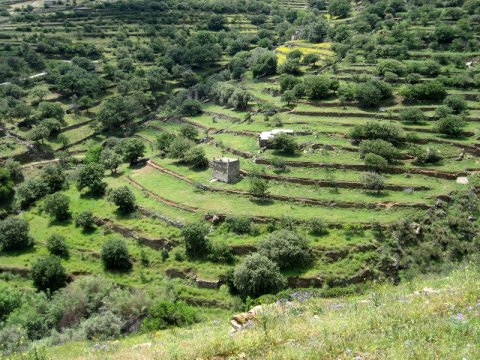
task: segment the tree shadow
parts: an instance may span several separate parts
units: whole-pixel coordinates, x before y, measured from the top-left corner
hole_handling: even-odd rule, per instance
[[[250,197],[250,201],[255,204],[261,206],[269,206],[274,204],[274,202],[272,199],[268,198],[256,198],[252,197],[251,199]]]
[[[54,218],[49,221],[49,227],[52,226],[67,226],[72,224],[73,223],[73,219],[71,214],[70,213],[68,218],[59,220]]]

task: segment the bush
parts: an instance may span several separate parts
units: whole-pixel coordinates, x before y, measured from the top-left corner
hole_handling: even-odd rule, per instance
[[[120,144],[122,150],[123,160],[127,162],[131,165],[135,164],[138,159],[144,155],[145,151],[145,146],[142,140],[135,138],[128,138],[122,140],[121,145]]]
[[[99,314],[94,315],[89,318],[82,323],[81,326],[86,338],[89,340],[103,340],[114,339],[120,336],[122,324],[121,319],[116,315],[109,311]]]
[[[66,176],[64,171],[62,167],[58,164],[49,164],[41,170],[40,177],[47,185],[50,193],[62,190],[65,185],[66,181]]]
[[[265,256],[276,263],[281,270],[302,267],[310,263],[312,258],[308,244],[308,242],[306,238],[298,236],[295,232],[286,230],[278,230],[268,235],[266,239],[261,242],[258,247],[258,250],[261,255]]]
[[[243,299],[247,298],[249,296],[254,297],[258,297],[262,295],[275,293],[285,288],[287,283],[285,278],[281,274],[278,266],[272,261],[266,257],[256,253],[245,258],[242,263],[235,268],[233,276],[233,283],[235,288]]]
[[[168,147],[168,154],[170,158],[177,159],[183,159],[185,155],[186,152],[190,149],[195,146],[194,142],[184,137],[177,137],[172,141]]]
[[[363,175],[363,181],[366,188],[370,190],[374,190],[378,193],[379,193],[385,188],[385,184],[384,177],[381,175],[377,173],[373,172],[368,172]]]
[[[29,342],[28,335],[25,329],[21,327],[13,325],[0,329],[0,354],[7,358],[14,353],[24,351],[29,346]]]
[[[365,82],[357,84],[355,87],[355,98],[358,102],[361,107],[371,108],[379,105],[383,100],[390,99],[392,96],[392,90],[391,86],[381,81],[377,80],[369,80]]]
[[[36,201],[49,193],[49,189],[47,184],[39,178],[31,178],[26,180],[26,181],[19,185],[16,192],[16,196],[19,204],[22,209],[25,209]]]
[[[426,118],[425,114],[420,109],[412,107],[408,107],[403,109],[400,111],[400,120],[404,122],[416,124],[419,124],[425,122]]]
[[[320,236],[324,235],[328,233],[328,229],[327,226],[324,221],[318,218],[313,218],[309,220],[308,224],[310,229],[310,233],[315,236]]]
[[[445,98],[445,99],[443,103],[445,105],[452,109],[454,114],[459,114],[468,110],[468,105],[466,101],[462,95],[450,95]]]
[[[263,198],[267,196],[268,194],[268,189],[269,185],[267,180],[257,177],[251,177],[250,180],[250,185],[249,190],[251,194],[257,197]]]
[[[251,230],[252,221],[250,217],[245,217],[227,216],[225,220],[226,227],[228,231],[233,232],[237,234],[246,234],[250,232]]]
[[[366,166],[371,169],[374,170],[378,171],[383,169],[388,165],[388,161],[386,159],[379,155],[372,153],[367,153],[364,157],[364,161]]]
[[[95,225],[95,218],[92,212],[88,210],[87,210],[85,211],[84,211],[79,214],[78,215],[75,220],[75,224],[77,227],[81,227],[85,231],[91,230],[94,229]]]
[[[33,283],[36,288],[41,291],[47,291],[54,292],[66,285],[67,278],[67,274],[64,268],[61,264],[59,258],[54,256],[48,256],[50,257],[45,257],[38,260],[34,263],[31,270],[32,274]]]
[[[202,113],[201,103],[197,100],[193,99],[186,99],[182,104],[180,108],[180,114],[186,116],[194,116],[198,115]]]
[[[306,76],[304,79],[305,91],[305,95],[310,99],[314,100],[323,99],[329,96],[330,85],[330,81],[328,78],[320,76]]]
[[[447,96],[447,92],[444,86],[440,82],[436,81],[432,81],[430,82],[421,83],[419,84],[407,85],[403,87],[399,90],[400,95],[404,97],[406,101],[416,101],[420,100],[431,101],[439,101],[443,100]]]
[[[152,331],[164,329],[174,326],[180,327],[193,324],[198,321],[195,309],[192,307],[181,301],[173,302],[165,300],[161,300],[148,308],[147,312],[148,314],[142,323],[142,329],[145,331]]]
[[[70,202],[69,197],[63,194],[56,193],[49,195],[45,198],[44,204],[44,208],[45,212],[59,221],[62,221],[70,218],[69,206]]]
[[[295,154],[298,148],[298,146],[296,142],[294,137],[290,135],[284,133],[280,133],[280,134],[275,135],[271,141],[271,147],[285,154]]]
[[[201,222],[198,222],[185,225],[182,230],[182,235],[184,239],[186,252],[190,257],[200,257],[204,256],[208,253],[209,249],[209,241],[207,237],[209,230],[207,226]]]
[[[181,136],[188,139],[193,140],[198,137],[198,129],[194,126],[189,124],[185,124],[184,126],[183,124],[179,131],[180,136]]]
[[[360,152],[365,155],[369,153],[375,154],[382,157],[391,163],[400,158],[401,154],[392,144],[386,141],[379,139],[374,140],[367,140],[362,142],[360,146]]]
[[[52,234],[47,240],[47,248],[50,254],[65,258],[69,258],[69,250],[64,236],[57,234]]]
[[[158,150],[166,152],[172,142],[176,137],[173,133],[162,132],[159,136],[156,137],[156,145],[158,149]]]
[[[210,244],[209,249],[208,259],[213,262],[224,263],[233,263],[234,259],[234,255],[230,246],[222,241],[215,241]]]
[[[136,207],[136,201],[135,197],[133,193],[128,186],[124,186],[119,188],[111,190],[108,196],[109,201],[113,202],[117,206],[119,211],[123,213],[130,213],[134,211]]]
[[[99,164],[95,163],[90,163],[80,167],[77,174],[77,186],[78,192],[88,187],[90,193],[96,195],[103,195],[105,191],[107,185],[102,181],[104,174],[105,170],[103,166]]]
[[[191,148],[184,154],[183,161],[184,162],[196,168],[200,169],[208,167],[208,159],[206,158],[206,154],[204,149],[198,146],[195,146]]]
[[[451,115],[441,119],[437,120],[435,125],[435,129],[438,133],[454,137],[458,137],[462,135],[465,124],[464,120],[458,116]]]
[[[126,243],[123,239],[114,238],[106,241],[102,247],[101,256],[104,265],[106,269],[111,270],[123,271],[127,271],[131,269],[133,265],[127,248]]]
[[[19,218],[7,218],[7,219],[0,221],[0,250],[4,251],[17,250],[22,250],[28,248],[33,245],[33,239],[28,235],[29,231],[29,225],[27,221]]]
[[[370,140],[381,139],[389,142],[397,146],[403,145],[406,139],[406,135],[402,128],[397,125],[386,122],[367,122],[366,124],[360,125],[355,125],[350,132],[350,136],[352,140],[358,142],[362,140]]]
[[[439,162],[443,159],[439,152],[428,148],[425,151],[423,148],[419,148],[414,151],[414,154],[416,157],[413,162],[415,164],[421,165],[426,164],[434,164]]]
[[[16,309],[21,306],[21,295],[19,291],[10,287],[2,285],[0,288],[0,323],[6,320],[9,315]],[[2,344],[1,340],[0,344]]]

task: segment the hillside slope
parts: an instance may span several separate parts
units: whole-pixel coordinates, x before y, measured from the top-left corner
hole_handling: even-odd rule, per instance
[[[478,359],[480,355],[478,345],[480,341],[480,272],[476,265],[470,264],[443,277],[430,277],[407,282],[398,287],[382,286],[360,297],[327,299],[305,298],[305,293],[298,293],[297,300],[269,307],[264,313],[256,317],[252,324],[233,334],[226,320],[214,321],[187,329],[175,329],[123,339],[119,342],[95,343],[70,343],[48,350],[47,356],[52,358],[87,359],[287,359]]]

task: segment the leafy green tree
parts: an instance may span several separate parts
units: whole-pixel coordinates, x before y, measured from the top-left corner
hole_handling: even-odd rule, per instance
[[[316,66],[316,64],[320,59],[319,55],[314,53],[307,53],[309,54],[305,54],[302,60],[302,64],[306,65],[315,66]]]
[[[106,187],[106,183],[103,182],[104,173],[105,169],[102,165],[94,163],[90,163],[80,167],[77,173],[77,187],[78,191],[82,191],[84,188],[88,188],[90,193],[97,195],[103,195],[105,191]]]
[[[128,186],[124,186],[113,190],[109,194],[109,201],[113,202],[118,208],[121,212],[125,213],[129,213],[135,210],[136,206],[136,200],[134,195]]]
[[[298,150],[298,146],[296,142],[294,137],[290,135],[284,133],[280,133],[280,134],[275,135],[271,141],[271,147],[285,154],[294,154]]]
[[[226,24],[226,20],[224,16],[219,14],[215,14],[211,16],[210,16],[208,20],[207,21],[207,28],[212,31],[219,31],[224,29]]]
[[[78,214],[75,220],[75,226],[83,228],[84,231],[88,231],[94,229],[95,227],[95,218],[92,212],[88,210],[85,210]]]
[[[233,282],[241,297],[245,299],[249,296],[255,298],[267,294],[274,294],[286,287],[287,283],[285,279],[280,272],[278,265],[266,257],[258,253],[248,256],[234,269]]]
[[[385,168],[388,164],[387,160],[381,156],[373,153],[367,153],[364,157],[364,162],[366,166],[374,171],[380,171]]]
[[[50,118],[53,118],[63,122],[65,113],[60,103],[56,102],[41,102],[38,107],[40,119]]]
[[[272,75],[276,74],[277,70],[277,58],[274,52],[263,49],[263,51],[258,51],[252,55],[252,57],[250,61],[250,65],[254,78],[258,78]]]
[[[47,291],[54,292],[65,286],[68,278],[67,274],[64,268],[61,264],[59,258],[54,256],[50,256],[48,257],[40,258],[33,264],[31,269],[33,282],[36,288],[41,291]]]
[[[42,125],[37,125],[39,126],[36,126],[27,133],[27,138],[32,141],[36,142],[40,142],[42,145],[44,140],[50,136],[50,131],[47,127]]]
[[[168,154],[170,158],[177,159],[183,159],[184,156],[187,151],[191,148],[195,146],[194,142],[186,138],[182,137],[176,137],[170,144],[168,148]]]
[[[51,93],[46,89],[40,88],[36,88],[32,91],[32,95],[38,98],[38,101],[39,103],[43,101],[45,97],[46,97]]]
[[[10,171],[6,168],[0,167],[0,202],[4,203],[5,204],[11,200],[15,192],[14,187],[14,182],[12,179]]]
[[[198,146],[194,146],[187,151],[184,156],[183,159],[184,162],[191,165],[196,168],[204,168],[208,166],[208,159],[206,158],[206,154],[204,149]]]
[[[104,167],[105,169],[110,170],[112,174],[116,173],[118,168],[121,164],[122,163],[122,159],[120,155],[118,153],[111,149],[106,148],[102,150],[100,157],[100,162]]]
[[[191,258],[207,256],[210,246],[210,242],[207,236],[209,232],[208,227],[204,223],[200,222],[186,224],[182,229],[182,236],[184,240],[186,252]]]
[[[129,162],[130,165],[135,164],[139,157],[143,157],[145,150],[145,145],[140,139],[136,138],[129,138],[123,140],[121,144],[122,148],[123,157],[124,161]]]
[[[21,208],[25,209],[37,200],[48,194],[50,190],[48,186],[42,179],[38,178],[30,178],[18,186],[16,193],[17,200]]]
[[[248,103],[252,98],[251,94],[247,91],[241,88],[236,87],[238,88],[235,88],[228,100],[229,105],[230,105],[236,110],[244,110],[248,108]]]
[[[305,90],[305,95],[310,99],[314,100],[323,99],[329,96],[330,82],[328,78],[321,76],[307,76],[304,78]]]
[[[89,109],[93,107],[95,104],[94,100],[90,97],[86,95],[82,96],[81,96],[78,101],[78,105],[79,105],[81,109],[85,109],[88,114]]]
[[[7,159],[5,162],[5,167],[10,173],[11,179],[15,182],[13,183],[18,184],[20,183],[24,180],[24,176],[22,167],[20,163],[12,159]]]
[[[465,125],[465,122],[462,117],[458,116],[451,115],[437,120],[435,125],[435,129],[438,133],[443,134],[448,136],[457,137],[461,136],[463,133],[463,129]]]
[[[350,0],[333,0],[329,2],[328,10],[329,14],[333,17],[337,17],[344,18],[350,16],[351,10],[352,9]]]
[[[168,149],[170,145],[176,137],[174,134],[166,132],[162,132],[161,134],[156,137],[156,145],[158,149],[158,150],[166,152]]]
[[[4,251],[19,250],[23,250],[32,246],[33,242],[32,238],[28,235],[29,231],[29,225],[27,221],[23,219],[10,217],[4,220],[0,220],[0,250]]]
[[[269,188],[268,182],[264,179],[257,177],[253,177],[250,179],[250,183],[249,192],[252,194],[257,197],[263,198],[267,197],[268,193],[268,186]]]
[[[314,43],[320,43],[324,41],[327,36],[329,29],[329,23],[325,20],[320,18],[318,20],[308,23],[304,28],[302,32],[302,37],[308,41]]]
[[[49,195],[45,198],[44,207],[45,212],[57,220],[60,221],[70,218],[69,206],[70,202],[69,197],[63,194],[57,193]]]
[[[466,112],[468,109],[468,105],[466,101],[462,95],[457,95],[453,94],[455,95],[450,95],[445,98],[443,102],[444,105],[448,106],[452,110],[454,114],[458,114]]]
[[[194,126],[190,124],[185,124],[184,126],[183,124],[179,131],[179,135],[191,140],[195,140],[198,136],[198,129]]]
[[[407,123],[418,124],[424,123],[426,121],[426,117],[422,110],[412,107],[406,107],[400,111],[400,120]]]
[[[58,256],[62,258],[68,258],[69,256],[69,250],[64,236],[57,234],[52,234],[47,240],[47,248],[50,254],[53,255]]]
[[[129,126],[133,121],[136,115],[143,111],[143,107],[134,96],[121,96],[117,95],[107,99],[103,104],[98,113],[98,118],[99,120],[105,128],[112,130],[116,129],[121,126]]]
[[[312,261],[312,256],[307,239],[296,234],[295,232],[287,230],[278,230],[268,235],[264,240],[259,243],[258,248],[259,253],[276,263],[281,270],[286,269],[299,268],[307,265]]]
[[[102,247],[101,256],[104,266],[107,270],[122,271],[129,271],[133,266],[128,250],[126,243],[123,239],[117,238],[113,238],[106,241]]]
[[[21,293],[16,289],[10,286],[2,285],[0,288],[0,322],[4,322],[11,313],[15,310],[21,306]]]
[[[377,193],[380,193],[385,187],[385,181],[383,176],[375,172],[368,172],[363,175],[363,180],[364,184],[367,189],[377,191]]]
[[[48,187],[51,193],[62,190],[65,186],[66,182],[66,176],[65,172],[62,167],[58,164],[48,164],[41,170],[40,177],[45,183]]]
[[[286,103],[288,107],[289,106],[290,106],[293,101],[294,103],[297,99],[297,98],[294,91],[292,90],[287,90],[282,94],[281,99],[281,101]]]
[[[202,109],[200,101],[193,99],[187,99],[182,102],[182,104],[180,108],[180,114],[186,116],[194,116],[198,115],[202,113]]]
[[[390,143],[384,140],[380,139],[373,140],[366,140],[361,142],[360,151],[362,154],[366,154],[370,153],[378,155],[382,157],[391,163],[399,159],[401,156],[400,152]]]

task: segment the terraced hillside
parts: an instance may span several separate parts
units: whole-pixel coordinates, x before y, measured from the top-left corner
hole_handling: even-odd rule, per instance
[[[8,245],[0,236],[0,285],[29,294],[39,288],[34,264],[52,254],[51,236],[60,235],[69,253],[58,261],[72,283],[100,275],[124,289],[148,292],[154,298],[166,298],[200,307],[206,317],[215,312],[228,312],[241,301],[287,288],[322,288],[323,295],[361,291],[370,280],[401,280],[406,270],[423,271],[441,268],[446,262],[463,260],[478,249],[478,199],[480,92],[478,1],[428,3],[388,1],[374,2],[323,1],[181,2],[171,1],[84,2],[78,1],[55,2],[46,6],[37,2],[0,2],[0,115],[1,190],[3,227],[13,218],[27,221],[31,246]],[[257,253],[268,259],[281,281],[281,286],[257,286],[255,291],[242,290],[237,270]],[[30,325],[9,313],[0,318],[0,327],[20,324],[31,341],[52,336],[52,330],[75,329],[93,314],[83,314],[64,327],[58,318],[50,321],[47,329],[33,333]],[[240,177],[230,184],[213,179],[212,161],[221,158],[240,159]],[[105,248],[112,239],[120,239],[127,249],[129,269],[108,269]],[[282,266],[277,257],[296,258],[285,249],[265,250],[270,237],[277,243],[290,240],[308,254],[308,261]],[[137,331],[146,312],[122,317],[122,332]],[[275,129],[289,134],[272,136],[267,144],[260,141],[261,134]],[[68,202],[68,209],[56,217],[60,202]],[[125,329],[134,316],[138,326]],[[78,220],[88,215],[89,227]]]

